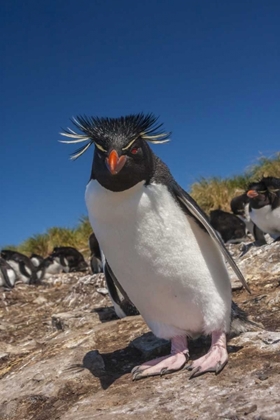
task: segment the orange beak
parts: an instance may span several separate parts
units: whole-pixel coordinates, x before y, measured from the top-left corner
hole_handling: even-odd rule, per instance
[[[258,193],[254,190],[250,190],[247,192],[247,196],[250,198],[254,198],[258,196]]]
[[[112,175],[115,175],[120,172],[120,171],[123,167],[126,161],[127,157],[124,155],[122,155],[119,157],[117,152],[114,150],[113,149],[110,153],[108,158],[106,158],[106,164],[108,169]]]

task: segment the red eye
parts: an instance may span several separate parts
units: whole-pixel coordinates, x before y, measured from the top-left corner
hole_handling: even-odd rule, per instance
[[[138,150],[139,149],[135,147],[131,149],[130,152],[130,153],[135,154],[137,154]]]

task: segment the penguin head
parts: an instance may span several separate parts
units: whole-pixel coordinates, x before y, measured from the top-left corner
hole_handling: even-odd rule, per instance
[[[156,143],[163,143],[168,141],[169,133],[164,133],[159,130],[163,124],[157,124],[157,118],[151,114],[145,115],[144,113],[117,118],[110,118],[78,117],[72,121],[83,134],[78,134],[70,129],[66,130],[63,135],[75,139],[66,143],[73,143],[87,141],[89,142],[74,154],[71,159],[75,159],[85,152],[92,143],[95,146],[91,176],[91,179],[96,179],[104,188],[114,191],[122,191],[130,188],[142,181],[147,181],[153,174],[153,154],[147,142]]]
[[[1,254],[0,252],[1,257],[5,259],[5,260],[9,259],[13,257],[14,252],[10,250],[1,250]]]
[[[246,204],[248,204],[250,199],[246,193],[244,193],[242,194],[237,196],[232,199],[230,203],[231,210],[233,213],[233,214],[245,217],[245,208]]]
[[[272,205],[275,201],[279,199],[280,195],[280,179],[273,177],[264,177],[258,182],[254,182],[250,184],[247,191],[247,195],[250,200],[250,206],[257,209],[265,206],[266,205]]]

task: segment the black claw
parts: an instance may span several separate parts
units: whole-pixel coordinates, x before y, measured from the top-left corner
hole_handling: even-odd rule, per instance
[[[139,365],[137,366],[135,366],[131,371],[132,374],[137,373],[139,371],[140,367]]]
[[[162,368],[160,372],[160,376],[162,376],[170,372],[168,370],[167,368]]]
[[[191,379],[195,377],[200,375],[201,374],[200,371],[201,367],[199,365],[198,367],[193,369],[191,374],[189,378],[190,379]]]
[[[142,378],[141,371],[139,372],[135,372],[132,376],[132,380],[134,381],[138,380]]]
[[[215,372],[216,375],[220,373],[223,369],[227,363],[227,362],[226,360],[223,364],[220,362],[218,362],[216,367]]]

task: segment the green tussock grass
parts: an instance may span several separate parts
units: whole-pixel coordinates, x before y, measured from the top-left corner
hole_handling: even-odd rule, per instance
[[[280,152],[270,158],[262,156],[258,159],[256,164],[248,168],[243,174],[223,179],[218,177],[204,178],[198,179],[191,187],[189,192],[205,212],[208,213],[212,210],[219,208],[226,211],[230,211],[230,202],[232,198],[243,193],[250,182],[259,180],[264,176],[272,176],[280,178]],[[79,221],[78,225],[74,228],[67,228],[53,227],[48,229],[46,233],[33,235],[18,246],[12,245],[3,248],[16,250],[25,254],[37,253],[45,257],[52,251],[54,246],[72,246],[76,248],[86,256],[89,256],[88,239],[92,231],[88,218],[84,216]]]

